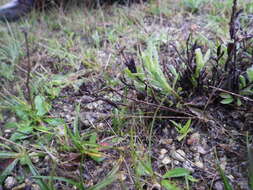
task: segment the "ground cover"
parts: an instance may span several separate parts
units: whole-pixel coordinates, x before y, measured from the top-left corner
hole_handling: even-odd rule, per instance
[[[136,4],[128,6],[115,4],[90,9],[86,4],[72,4],[66,7],[59,7],[45,11],[32,13],[29,18],[15,23],[1,23],[0,30],[0,112],[0,189],[172,189],[252,189],[253,180],[252,137],[253,107],[252,24],[253,3],[249,1],[187,0],[178,1],[165,0]]]

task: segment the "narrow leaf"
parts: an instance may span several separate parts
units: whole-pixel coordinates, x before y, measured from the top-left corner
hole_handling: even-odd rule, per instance
[[[190,173],[187,169],[183,168],[177,168],[173,169],[169,171],[168,171],[161,177],[166,178],[181,177],[187,176],[191,174]]]

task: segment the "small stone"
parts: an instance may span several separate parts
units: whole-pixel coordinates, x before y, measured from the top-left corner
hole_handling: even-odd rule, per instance
[[[192,164],[188,161],[187,161],[183,163],[183,167],[188,170],[192,172],[194,172],[195,171],[191,165]]]
[[[223,190],[223,188],[224,190],[223,185],[221,181],[216,181],[214,184],[214,190]]]
[[[16,178],[13,177],[13,176],[9,176],[5,179],[4,186],[6,189],[11,189],[15,186],[17,185],[17,181]]]
[[[126,174],[124,172],[120,172],[118,176],[119,180],[121,181],[125,181],[127,178]]]
[[[236,180],[235,179],[234,176],[230,174],[231,175],[226,176],[232,181]]]
[[[40,190],[40,188],[38,184],[32,184],[31,189],[32,190]]]
[[[161,155],[165,155],[168,151],[165,149],[161,149],[160,152]]]
[[[17,119],[15,117],[11,117],[10,120],[9,118],[7,122],[10,123],[8,122],[13,123],[17,122]]]
[[[8,129],[4,130],[4,133],[11,133],[13,131],[11,129]]]
[[[163,158],[162,163],[162,164],[166,165],[171,163],[173,161],[170,159],[171,158],[167,156]]]
[[[185,160],[186,155],[184,151],[180,149],[179,149],[175,151],[172,151],[171,155],[172,157],[173,158],[181,162],[184,162]]]
[[[57,135],[61,136],[65,136],[65,131],[64,126],[57,126],[55,129],[55,130],[57,134]]]
[[[200,138],[200,134],[198,133],[193,133],[187,141],[187,144],[190,145],[194,145],[199,144]]]
[[[95,126],[97,126],[97,129],[103,130],[105,128],[105,124],[101,122],[102,123],[99,123]]]
[[[206,154],[208,152],[201,146],[197,146],[197,152],[201,154]]]
[[[172,144],[173,140],[174,139],[161,139],[160,142],[161,144],[168,145]]]
[[[165,156],[165,155],[168,151],[165,149],[161,149],[160,152],[159,159],[162,160]]]
[[[160,190],[161,189],[161,185],[157,183],[153,185],[152,184],[151,190]]]
[[[65,114],[65,118],[68,120],[66,121],[71,121],[71,115],[67,114],[66,116]]]
[[[31,161],[35,164],[39,162],[40,161],[39,156],[33,156],[32,158],[31,156]]]
[[[179,165],[181,163],[179,161],[175,160],[173,161],[174,165]]]
[[[198,168],[204,168],[204,166],[203,162],[199,161],[196,161],[195,164]]]

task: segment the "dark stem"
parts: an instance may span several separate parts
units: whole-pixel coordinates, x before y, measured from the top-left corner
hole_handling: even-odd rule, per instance
[[[28,39],[28,35],[27,31],[24,30],[23,33],[24,33],[25,41],[26,48],[27,64],[27,69],[26,84],[25,83],[28,95],[28,101],[31,106],[32,109],[34,109],[34,107],[32,97],[30,86],[31,74],[31,68],[30,55],[29,46]]]

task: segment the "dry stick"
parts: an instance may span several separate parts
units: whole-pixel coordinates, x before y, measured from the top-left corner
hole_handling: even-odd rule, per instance
[[[111,88],[111,90],[120,96],[133,101],[139,103],[147,105],[154,107],[156,107],[157,109],[158,105],[156,104],[155,104],[139,100],[126,96],[118,92],[115,89]],[[190,117],[194,118],[195,116],[186,112],[177,110],[175,109],[164,106],[159,106],[161,109],[166,110],[180,114],[186,115]]]
[[[226,90],[212,86],[209,86],[212,88],[219,91],[227,93],[232,95],[243,99],[247,101],[253,102],[253,99],[240,95]]]
[[[205,112],[210,102],[211,102],[214,95],[216,91],[216,89],[213,89],[210,95],[206,104],[204,108],[204,112]],[[220,86],[224,79],[224,77],[223,77],[218,86],[219,87]]]
[[[25,39],[26,50],[27,56],[27,71],[26,86],[27,91],[28,95],[28,99],[30,106],[31,104],[32,110],[34,107],[32,99],[31,91],[30,86],[31,70],[30,54],[28,40],[28,36],[27,31],[23,30],[24,35]]]
[[[139,115],[135,114],[137,115],[123,114],[110,114],[95,112],[80,112],[83,114],[88,115],[86,114],[91,114],[96,116],[107,117],[115,117],[132,118],[146,118],[151,119],[155,116],[151,115]],[[156,118],[161,119],[199,119],[198,117],[194,116],[191,117],[191,116],[162,116],[156,116]]]
[[[29,149],[25,147],[12,141],[1,136],[0,135],[0,140],[1,140],[14,145],[22,149]]]

